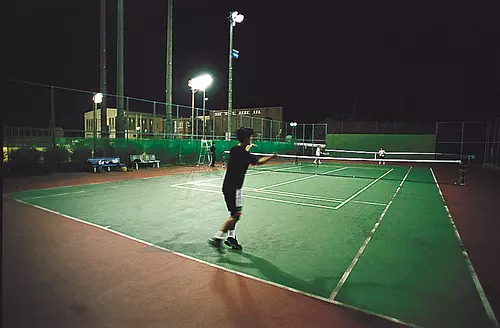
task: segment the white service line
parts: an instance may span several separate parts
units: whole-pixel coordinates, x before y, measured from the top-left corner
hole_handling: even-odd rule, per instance
[[[201,182],[206,182],[219,180],[224,179],[225,174],[220,177],[214,178],[201,180],[195,181],[185,182],[173,185],[171,186],[177,186],[189,184],[198,184]],[[284,170],[292,169],[294,167],[289,167],[291,168],[285,168],[277,169],[272,171],[266,170],[260,169],[262,170],[256,169],[254,169],[251,173],[247,173],[246,176],[267,173]]]
[[[375,232],[387,212],[393,201],[399,192],[406,179],[410,172],[412,167],[410,167],[408,171],[399,185],[386,207],[370,232],[359,250],[353,259],[351,263],[341,278],[333,291],[330,296],[330,300],[334,300],[337,295],[355,266]]]
[[[312,178],[319,176],[315,174],[316,175],[313,175],[305,177],[287,181],[281,183],[273,184],[275,185],[271,185],[264,187],[256,189],[258,190],[262,190],[270,188],[287,184]],[[325,175],[333,172],[342,170],[347,169],[347,167],[344,167],[323,173],[319,174],[321,175]]]
[[[203,180],[193,181],[178,183],[174,185],[171,186],[180,186],[188,184],[197,184],[201,182],[203,182],[214,181],[224,179],[224,175],[217,178],[207,179]],[[267,172],[265,171],[261,171],[257,172],[249,173],[247,175],[261,174]]]
[[[480,282],[476,272],[471,262],[461,237],[456,226],[445,200],[432,168],[430,168],[432,175],[442,200],[449,219],[455,233],[455,236],[460,246],[461,250],[475,286],[478,293],[481,299],[484,308],[494,328],[500,327],[500,325],[490,304]]]
[[[327,198],[325,197],[306,194],[294,193],[279,191],[275,190],[271,191],[267,190],[260,190],[256,188],[246,187],[241,188],[245,191],[262,193],[276,195],[281,195],[296,198],[308,199],[313,200],[331,202],[340,203],[344,201],[344,199],[336,198]],[[363,201],[357,201],[353,200],[352,202],[356,203],[372,205],[383,206],[385,207],[388,204],[384,203],[371,202]],[[220,186],[211,184],[197,184],[197,186],[220,188]]]
[[[389,170],[381,176],[376,179],[353,195],[337,206],[335,209],[339,209],[341,207],[346,204],[354,198],[356,197],[367,189],[375,183],[381,179],[386,175],[393,171],[393,169],[391,169]]]
[[[40,196],[31,197],[23,198],[26,200],[31,200],[44,198],[61,196],[75,194],[89,192],[91,192],[91,190],[82,190],[80,191],[70,192],[55,194],[44,195]]]
[[[334,210],[335,208],[331,206],[320,205],[305,203],[296,202],[262,197],[249,195],[245,195],[244,197],[271,201],[274,202],[284,203],[304,206],[321,208]],[[209,190],[205,189],[196,188],[188,187],[177,185],[171,185],[171,187],[173,187],[185,189],[198,191],[202,191],[212,193],[222,194],[222,191]]]
[[[244,277],[248,279],[257,281],[269,285],[284,289],[285,290],[333,304],[371,315],[410,327],[421,328],[418,326],[392,317],[367,310],[351,305],[303,291],[277,283],[263,279],[231,269],[212,263],[184,254],[165,248],[132,236],[92,223],[52,210],[16,199],[12,198],[11,199],[25,205],[31,206],[40,210],[59,215],[64,218],[103,230],[129,240],[175,255],[199,263]]]

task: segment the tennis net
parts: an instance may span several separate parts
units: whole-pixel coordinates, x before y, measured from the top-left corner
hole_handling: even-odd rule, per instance
[[[374,158],[348,157],[311,156],[291,155],[279,154],[277,159],[271,160],[265,165],[254,166],[250,169],[258,172],[258,170],[275,172],[281,174],[307,174],[362,179],[395,180],[400,181],[406,176],[405,181],[431,183],[435,183],[434,178],[435,176],[439,183],[450,184],[465,185],[465,165],[462,160],[412,159],[404,159],[386,158],[383,160]],[[251,153],[258,157],[271,156],[273,154],[259,153]]]
[[[418,152],[392,151],[385,151],[385,159],[412,160],[454,160],[467,159],[472,155],[464,155],[448,153],[432,152]],[[324,154],[329,157],[358,158],[365,158],[378,159],[378,151],[349,150],[339,149],[325,149]]]

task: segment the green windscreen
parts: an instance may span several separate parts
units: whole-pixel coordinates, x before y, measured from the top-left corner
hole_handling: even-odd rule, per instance
[[[347,150],[370,151],[376,152],[382,147],[388,152],[435,152],[436,139],[436,135],[419,135],[397,134],[327,134],[326,149],[340,149]]]

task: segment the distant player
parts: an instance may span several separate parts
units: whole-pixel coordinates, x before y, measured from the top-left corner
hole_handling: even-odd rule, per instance
[[[238,145],[231,148],[228,161],[222,189],[227,208],[230,213],[230,217],[208,242],[212,246],[218,249],[221,247],[225,233],[227,232],[228,236],[224,243],[228,246],[235,250],[241,250],[242,246],[238,242],[236,238],[235,231],[236,224],[240,218],[242,207],[242,195],[241,190],[244,180],[245,175],[249,165],[261,165],[273,158],[278,158],[277,154],[270,156],[258,158],[247,151],[253,146],[252,139],[253,130],[249,128],[241,128],[236,131],[236,138],[240,141]]]
[[[383,147],[382,146],[378,152],[379,164],[381,164],[385,165],[385,151]]]
[[[211,162],[210,167],[215,167],[216,155],[216,148],[215,143],[211,143],[213,144],[210,147],[210,154]]]
[[[322,153],[321,151],[321,147],[319,145],[316,150],[316,154],[315,152],[316,157],[314,161],[314,164],[318,164],[317,165],[321,164],[320,157]]]

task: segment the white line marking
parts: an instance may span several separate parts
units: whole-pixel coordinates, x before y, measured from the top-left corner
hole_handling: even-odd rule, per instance
[[[69,195],[76,194],[80,193],[91,192],[91,190],[83,190],[81,191],[69,192],[65,193],[53,194],[39,196],[24,198],[27,200],[41,199],[42,198],[53,197]]]
[[[333,300],[337,295],[355,266],[375,232],[395,198],[399,192],[411,170],[411,166],[408,171],[399,185],[386,207],[370,232],[359,250],[353,259],[351,263],[339,281],[337,285],[331,294],[329,298]]]
[[[376,179],[359,191],[347,199],[342,203],[338,205],[335,209],[339,209],[341,207],[346,204],[354,198],[356,197],[367,189],[375,183],[381,179],[386,175],[393,171],[393,169],[391,169],[389,170],[381,176]]]
[[[335,208],[331,206],[320,205],[305,203],[296,202],[283,200],[268,198],[256,196],[249,195],[245,195],[245,197],[270,201],[295,205],[299,205],[304,206],[321,208],[334,210]],[[205,189],[188,187],[177,185],[171,185],[171,187],[173,187],[191,190],[207,192],[213,193],[222,194],[222,191],[209,190]]]
[[[325,197],[306,194],[294,193],[279,191],[275,190],[269,191],[271,190],[260,190],[256,188],[246,187],[241,188],[246,191],[277,195],[290,196],[288,197],[297,198],[308,199],[313,200],[331,202],[340,203],[344,201],[344,199],[334,198],[327,198]],[[364,201],[360,201],[352,200],[352,202],[356,203],[372,205],[383,206],[385,207],[388,204],[384,203],[381,203]],[[219,188],[221,187],[217,185],[207,184],[197,184],[197,186],[201,186]]]
[[[319,176],[315,174],[310,176],[287,181],[264,187],[258,189],[258,190],[262,190],[266,189],[283,185],[308,179],[313,178]],[[341,168],[340,168],[328,171],[328,172],[322,173],[319,175],[325,175],[333,172],[342,170],[347,169],[347,167],[343,167]]]
[[[225,175],[222,176],[217,178],[215,178],[207,179],[195,181],[185,182],[174,185],[177,186],[189,184],[197,184],[201,182],[206,182],[219,180],[224,179]],[[250,173],[247,173],[246,176],[260,174],[267,173],[265,172],[269,173],[271,171],[258,170],[258,171]]]
[[[475,286],[480,297],[484,308],[488,316],[494,327],[500,327],[499,323],[489,302],[480,282],[476,272],[471,262],[461,237],[456,226],[445,200],[439,185],[436,177],[431,167],[430,170],[440,195],[443,202],[444,206],[451,224],[454,230],[456,238],[460,246],[461,250]]]
[[[366,310],[339,301],[333,300],[309,293],[290,287],[262,279],[254,276],[230,269],[180,253],[168,249],[151,243],[98,225],[45,208],[12,198],[9,198],[25,205],[31,206],[44,211],[55,214],[74,221],[87,225],[101,229],[108,232],[119,236],[142,244],[151,247],[156,248],[162,251],[179,256],[186,259],[234,274],[272,286],[284,289],[288,291],[316,299],[343,307],[351,309],[393,322],[411,327],[420,328],[419,326],[405,322],[395,318]]]

